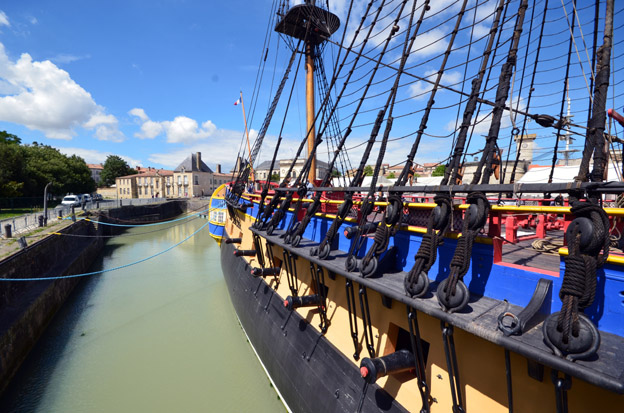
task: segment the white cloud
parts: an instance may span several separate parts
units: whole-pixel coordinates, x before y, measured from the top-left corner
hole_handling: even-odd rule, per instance
[[[488,107],[488,112],[479,114],[473,131],[472,126],[470,129],[474,135],[480,135],[484,136],[488,134],[492,118],[493,108]],[[509,110],[504,110],[502,116],[500,129],[505,129],[513,126],[512,117]],[[513,98],[513,108],[523,112],[526,108],[526,103],[524,98],[515,96]],[[454,131],[456,124],[456,120],[452,120],[447,123],[446,128],[449,131]],[[513,120],[518,127],[520,117],[516,115]],[[511,101],[509,98],[506,103],[509,108]],[[458,128],[461,123],[461,117],[457,126]]]
[[[187,157],[192,153],[198,152],[202,152],[202,159],[211,169],[215,170],[217,164],[222,165],[222,171],[229,171],[234,165],[238,154],[239,144],[243,133],[239,131],[220,129],[216,129],[210,137],[201,141],[196,142],[191,145],[161,153],[156,153],[152,154],[147,158],[151,162],[163,165],[172,169],[176,167]],[[287,158],[292,151],[292,147],[296,147],[294,141],[283,141],[280,147],[280,158]],[[266,136],[263,147],[268,148],[274,148],[277,140],[274,136]],[[257,131],[250,129],[250,141],[253,142],[257,136]],[[261,152],[256,162],[257,165],[267,156],[266,152]],[[270,157],[274,153],[270,150]]]
[[[422,99],[429,96],[429,92],[434,88],[432,83],[422,81],[418,81],[409,87],[409,95],[415,99]],[[440,84],[447,86],[452,86],[461,81],[462,75],[460,72],[454,71],[452,72],[445,72],[442,76]],[[432,82],[436,81],[438,71],[434,70],[429,70],[425,72],[425,78]],[[437,92],[441,92],[445,89],[441,89]]]
[[[234,165],[238,149],[237,145],[224,145],[220,146],[217,152],[213,143],[197,143],[197,144],[164,153],[156,153],[149,156],[148,161],[163,165],[168,168],[173,169],[179,165],[182,161],[192,153],[198,152],[202,152],[202,161],[208,165],[211,169],[216,170],[216,164],[222,164],[223,170],[228,169]]]
[[[118,130],[117,119],[112,115],[107,115],[104,108],[96,104],[91,95],[73,80],[67,72],[59,68],[50,61],[33,61],[31,56],[24,52],[16,62],[11,61],[5,51],[4,46],[0,42],[0,120],[24,125],[30,129],[42,131],[48,138],[69,140],[76,135],[75,129],[81,126],[95,131],[95,138],[103,140],[122,141],[125,136]]]
[[[174,143],[190,143],[194,141],[201,140],[209,137],[216,131],[216,126],[210,121],[203,122],[200,128],[196,120],[194,120],[185,116],[178,116],[172,121],[164,121],[162,124],[167,136],[167,142]]]
[[[140,108],[133,108],[128,112],[129,114],[139,118],[140,120],[145,122],[146,121],[149,119],[144,110]]]
[[[0,26],[10,26],[10,24],[9,20],[7,16],[4,12],[0,10]]]
[[[114,116],[109,114],[107,115],[102,112],[97,112],[91,116],[91,118],[85,123],[82,125],[87,129],[95,129],[95,137],[100,140],[106,141],[121,142],[125,139],[124,135],[118,130],[118,120]]]
[[[414,59],[427,57],[439,54],[445,51],[448,46],[448,32],[441,28],[436,28],[421,34],[418,34],[412,48],[409,60],[413,61]]]
[[[177,143],[190,144],[207,139],[214,135],[218,128],[210,120],[203,122],[200,127],[197,121],[185,116],[176,116],[173,121],[151,121],[143,109],[139,108],[135,108],[129,111],[129,114],[138,118],[141,124],[141,131],[135,133],[135,137],[142,139],[152,139],[165,132],[167,142],[172,143]]]
[[[203,153],[203,161],[212,168],[217,164],[221,164],[226,169],[234,165],[242,135],[242,131],[219,129],[212,121],[208,120],[200,124],[195,120],[185,116],[178,116],[170,121],[152,121],[143,108],[133,108],[128,112],[140,125],[140,131],[133,135],[140,139],[153,139],[164,133],[167,143],[178,144],[178,149],[169,150],[163,153],[155,153],[149,156],[148,161],[170,168],[176,168],[190,153],[199,152]],[[257,137],[257,131],[249,130],[251,142]],[[183,145],[180,149],[179,144]]]
[[[80,148],[72,147],[58,147],[59,151],[64,154],[69,156],[76,155],[84,159],[88,163],[92,163],[96,164],[99,163],[103,164],[108,156],[112,155],[116,155],[120,157],[126,161],[130,167],[134,167],[142,165],[142,161],[124,155],[118,154],[114,154],[110,152],[103,152],[95,150],[89,149]]]
[[[75,61],[86,59],[88,59],[92,56],[89,55],[79,56],[68,54],[59,54],[49,59],[56,64],[60,64],[71,63]]]

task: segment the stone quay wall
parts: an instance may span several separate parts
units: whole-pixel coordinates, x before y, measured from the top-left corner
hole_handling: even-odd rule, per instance
[[[0,395],[3,392],[51,320],[83,277],[34,281],[0,281]],[[51,235],[35,243],[0,261],[0,278],[44,278],[86,273],[100,254],[106,239],[98,236],[116,234],[123,231],[123,227],[101,225],[85,220],[81,220],[57,232],[67,235]],[[186,200],[139,206],[128,206],[102,211],[89,217],[96,221],[127,224],[153,222],[171,218],[187,210]]]

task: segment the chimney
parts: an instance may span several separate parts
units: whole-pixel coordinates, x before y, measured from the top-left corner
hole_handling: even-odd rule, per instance
[[[139,172],[140,174],[141,169],[141,168],[142,167],[138,166],[136,168],[138,173]]]
[[[193,170],[200,171],[201,171],[201,152],[196,152],[193,158],[195,164],[193,166]]]
[[[221,172],[221,166],[222,165],[218,164],[216,166],[216,172],[220,174]]]

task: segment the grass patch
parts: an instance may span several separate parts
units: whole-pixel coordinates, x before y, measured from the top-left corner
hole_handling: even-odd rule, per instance
[[[0,219],[5,219],[9,218],[23,215],[42,211],[42,208],[14,208],[12,209],[1,209],[0,212]]]

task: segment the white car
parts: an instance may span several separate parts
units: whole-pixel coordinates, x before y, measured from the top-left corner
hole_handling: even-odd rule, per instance
[[[86,202],[91,202],[92,200],[91,195],[87,194],[83,194],[82,197],[83,201]]]
[[[73,206],[78,206],[81,204],[79,196],[73,195],[68,195],[63,198],[63,199],[61,203],[62,205]]]

